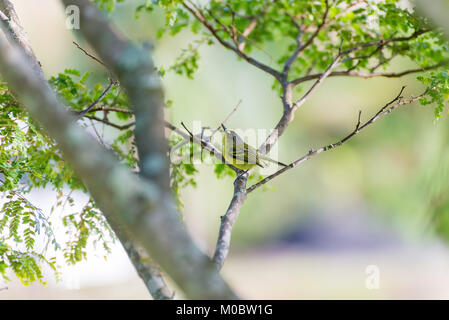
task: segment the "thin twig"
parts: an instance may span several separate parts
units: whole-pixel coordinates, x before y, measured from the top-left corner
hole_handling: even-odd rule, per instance
[[[102,137],[99,133],[94,124],[93,120],[91,119],[89,119],[91,126],[96,136],[101,144],[106,147],[106,145]],[[104,126],[104,123],[103,124]]]
[[[398,37],[393,37],[386,39],[382,39],[356,45],[341,52],[341,56],[344,56],[354,52],[368,48],[373,46],[377,46],[376,50],[374,50],[371,54],[377,52],[387,45],[391,43],[408,41],[416,38],[423,34],[432,31],[428,29],[420,29],[413,32],[410,36]],[[351,73],[351,70],[344,71],[333,72],[327,76],[357,76],[361,77],[388,76],[388,74],[365,74],[361,74],[357,75],[357,73]],[[300,83],[306,81],[314,79],[320,78],[322,74],[315,74],[301,77],[291,81],[290,83],[295,86]],[[404,73],[405,74],[400,73],[397,75],[391,74],[390,77],[400,77],[409,73],[418,72],[423,70],[421,68],[420,70],[412,71]],[[430,69],[435,67],[430,67]]]
[[[193,140],[194,135],[192,133],[186,126],[182,121],[181,124],[185,130],[189,133],[190,136]]]
[[[86,55],[93,59],[94,60],[102,65],[109,71],[109,68],[99,59],[80,46],[77,42],[73,41],[73,44]]]
[[[100,102],[109,91],[112,87],[117,82],[112,79],[110,79],[110,83],[109,84],[101,94],[93,103],[83,110],[78,113],[78,115],[77,120],[81,119],[84,115],[88,113]]]
[[[325,72],[321,74],[321,75],[317,80],[301,98],[295,102],[291,108],[293,112],[305,103],[310,95],[314,92],[313,91],[317,89],[322,83],[330,74],[334,68],[338,65],[342,56],[341,50],[339,53],[328,67]]]
[[[98,98],[89,106],[83,110],[79,112],[77,117],[76,120],[80,119],[93,109],[104,97],[109,91],[112,87],[118,83],[113,77],[112,73],[106,65],[99,59],[80,46],[77,42],[73,41],[72,41],[74,45],[86,55],[106,68],[106,69],[110,75],[110,82],[109,84]]]
[[[95,108],[89,111],[92,112],[102,111],[109,112],[115,112],[127,114],[134,114],[134,111],[129,109],[124,109],[112,107],[107,107],[102,106]]]
[[[107,125],[115,128],[121,130],[125,130],[135,125],[135,122],[130,123],[122,125],[118,125],[109,121],[106,119],[102,119],[95,116],[86,115],[83,117],[90,119],[100,122],[101,122]]]
[[[221,123],[211,134],[208,139],[211,140],[215,133],[219,131],[222,125],[224,125],[237,110],[240,105],[242,101],[241,99],[240,99],[234,108],[228,115]]]
[[[289,16],[291,20],[293,25],[297,28],[297,34],[295,39],[296,41],[296,48],[294,52],[292,54],[286,61],[284,65],[283,72],[284,79],[287,80],[289,71],[290,71],[291,66],[297,58],[302,50],[301,35],[302,37],[302,29],[300,25],[296,22],[295,18],[286,12],[284,13]]]
[[[335,71],[330,73],[327,77],[333,77],[340,76],[353,77],[364,78],[364,79],[376,77],[397,78],[407,75],[415,73],[427,71],[431,70],[436,69],[449,63],[447,60],[431,66],[413,69],[407,70],[401,72],[383,73],[377,73],[373,72],[369,73],[358,72],[348,71]],[[308,81],[320,78],[324,74],[315,74],[309,75],[295,79],[291,83],[295,85]]]

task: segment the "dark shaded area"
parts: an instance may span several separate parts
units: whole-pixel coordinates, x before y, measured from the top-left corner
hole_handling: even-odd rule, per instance
[[[402,242],[392,229],[380,223],[362,209],[352,208],[344,210],[330,210],[312,211],[291,227],[289,231],[283,233],[277,241],[278,244],[290,246],[299,246],[316,250],[370,250],[383,249],[400,245]]]

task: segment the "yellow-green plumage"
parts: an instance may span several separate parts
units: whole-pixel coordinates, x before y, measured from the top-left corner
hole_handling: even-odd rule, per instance
[[[263,168],[266,164],[263,162],[266,161],[271,162],[279,165],[286,166],[285,164],[279,162],[259,153],[258,150],[244,142],[234,131],[225,129],[222,141],[223,147],[222,153],[227,162],[231,164],[237,168],[241,170],[249,170],[257,165]]]

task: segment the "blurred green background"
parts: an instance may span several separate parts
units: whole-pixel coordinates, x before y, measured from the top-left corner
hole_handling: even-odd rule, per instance
[[[446,145],[449,134],[449,118],[434,122],[432,107],[413,104],[399,109],[376,123],[341,147],[319,155],[273,180],[265,190],[259,189],[248,196],[234,229],[230,256],[224,267],[223,274],[240,295],[246,298],[302,299],[317,298],[449,298],[449,252],[446,245],[446,234],[449,238],[449,150]],[[183,120],[189,127],[195,120],[215,128],[241,99],[243,104],[227,123],[230,128],[271,129],[281,116],[282,106],[276,92],[271,89],[272,79],[261,71],[236,58],[234,54],[217,45],[205,46],[200,47],[199,69],[193,81],[169,72],[163,78],[166,97],[174,102],[167,112],[167,117],[177,126]],[[407,85],[405,96],[418,95],[423,89],[413,75],[398,79],[369,79],[329,78],[297,113],[295,119],[280,140],[278,149],[280,162],[288,162],[297,159],[309,150],[337,141],[353,129],[357,119],[358,110],[362,110],[362,119],[367,119],[398,93],[402,85]],[[91,260],[66,271],[82,279],[78,288],[51,282],[46,288],[37,284],[27,289],[16,282],[5,284],[9,289],[0,291],[0,298],[150,298],[122,250],[117,245],[111,258],[106,262],[92,253]],[[73,39],[87,47],[83,41],[66,28],[64,10],[58,0],[15,0],[15,5],[47,76],[55,75],[67,68],[77,68],[83,71],[94,70],[98,81],[106,81],[104,71],[72,45]],[[232,196],[232,179],[217,180],[210,165],[199,165],[198,187],[189,187],[181,193],[185,206],[184,217],[191,234],[205,251],[211,255],[215,246],[220,216],[224,214]],[[139,20],[134,19],[135,0],[119,5],[112,17],[123,33],[137,41],[152,43],[155,47],[154,58],[158,66],[168,67],[188,44],[197,38],[186,32],[156,40],[156,30],[165,23],[161,12],[142,14]],[[366,287],[366,268],[374,264],[380,269],[380,289],[371,290]],[[390,71],[411,67],[407,61],[395,60]],[[103,281],[93,281],[101,269],[108,275]],[[283,43],[273,43],[267,51],[276,51]],[[269,63],[270,57],[266,54],[259,57]],[[39,193],[35,198],[45,202]]]

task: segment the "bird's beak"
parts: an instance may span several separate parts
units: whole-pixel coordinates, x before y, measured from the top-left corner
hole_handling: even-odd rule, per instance
[[[227,129],[224,125],[225,124],[221,124],[221,128],[222,127],[225,132]]]

